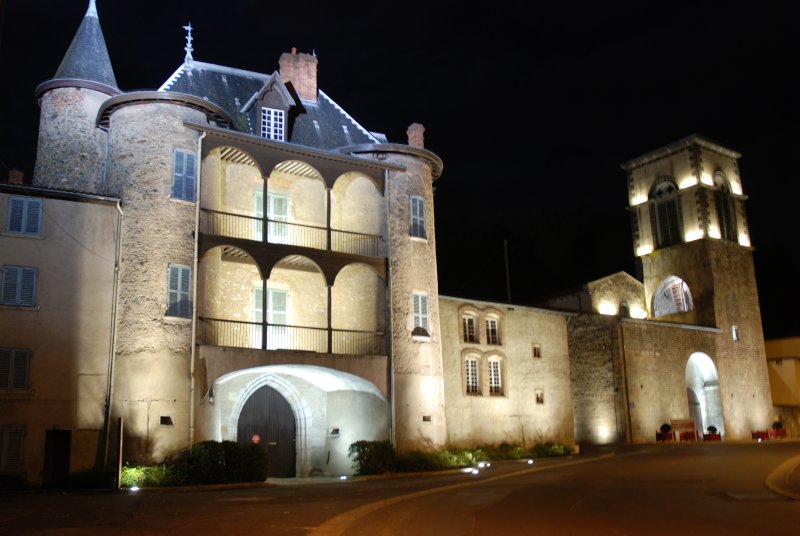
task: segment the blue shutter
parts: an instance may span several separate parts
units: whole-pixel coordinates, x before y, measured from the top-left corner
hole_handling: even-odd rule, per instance
[[[12,376],[11,367],[11,358],[12,352],[10,349],[0,348],[0,389],[6,389],[11,387],[11,380]]]
[[[19,305],[27,306],[31,306],[35,305],[36,276],[37,272],[35,268],[20,268],[21,275],[20,279],[19,300]]]
[[[191,269],[185,266],[169,265],[168,270],[168,304],[166,314],[167,316],[191,318],[191,302],[190,298],[191,288]]]
[[[9,198],[9,216],[7,230],[10,232],[14,232],[19,233],[23,232],[23,223],[24,205],[25,207],[24,199],[18,198]]]
[[[196,181],[196,169],[195,154],[187,152],[185,154],[184,185],[184,195],[183,199],[190,201],[195,201]]]
[[[27,208],[27,211],[25,215],[25,227],[24,232],[32,234],[39,234],[40,229],[42,201],[38,199],[29,199],[26,204]]]
[[[410,200],[411,208],[411,225],[410,234],[417,237],[426,238],[425,211],[425,201],[421,197],[415,196],[411,196]]]
[[[13,389],[26,389],[28,386],[28,373],[30,352],[27,350],[18,349],[10,351],[10,361],[9,365],[10,375],[10,383],[9,387]],[[0,387],[5,385],[0,377]],[[0,375],[2,375],[2,365],[0,365]]]
[[[3,268],[2,304],[16,305],[18,300],[17,293],[19,274],[17,267],[11,267],[7,266]]]
[[[187,318],[191,316],[190,284],[191,280],[191,272],[189,268],[180,268],[180,291],[179,312],[179,316]]]
[[[172,197],[182,199],[183,197],[183,192],[185,188],[184,184],[185,166],[185,153],[177,150],[174,153],[173,179],[172,190]]]

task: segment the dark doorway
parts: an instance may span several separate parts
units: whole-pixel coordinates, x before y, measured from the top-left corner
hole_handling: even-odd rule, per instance
[[[71,431],[67,430],[59,430],[54,429],[45,431],[45,452],[42,488],[67,488],[69,484],[70,456],[71,450]]]
[[[263,386],[253,393],[244,405],[240,414],[237,427],[237,442],[244,443],[259,442],[266,447],[268,456],[268,477],[295,477],[296,453],[295,445],[296,429],[294,415],[290,405],[284,397],[274,389],[268,386]]]

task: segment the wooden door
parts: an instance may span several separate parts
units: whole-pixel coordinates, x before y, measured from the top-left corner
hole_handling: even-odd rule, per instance
[[[274,389],[268,386],[263,386],[254,393],[246,402],[239,417],[237,428],[237,441],[241,443],[251,443],[254,436],[258,436],[260,443],[266,447],[269,467],[268,472],[269,477],[295,477],[296,453],[295,445],[296,429],[294,415],[290,405],[284,397]]]

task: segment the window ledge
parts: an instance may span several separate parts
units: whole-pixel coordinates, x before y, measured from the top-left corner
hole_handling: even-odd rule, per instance
[[[40,305],[28,306],[19,305],[5,304],[0,304],[0,309],[5,310],[13,310],[30,311],[34,311],[38,312],[40,309]]]
[[[29,233],[19,232],[3,231],[0,235],[1,236],[15,238],[25,238],[32,239],[43,240],[44,238],[41,233]]]
[[[186,325],[191,324],[192,320],[191,318],[180,317],[170,316],[164,315],[164,323],[168,324],[179,325]]]
[[[171,201],[175,202],[179,204],[188,205],[192,206],[196,204],[196,201],[190,200],[189,200],[170,196],[166,198]]]
[[[431,336],[417,335],[412,335],[412,341],[417,342],[429,342],[432,340]]]
[[[36,391],[29,389],[0,389],[0,399],[25,399],[32,398]]]
[[[426,238],[410,235],[409,237],[412,242],[416,242],[425,244],[427,245],[428,243],[428,239]]]

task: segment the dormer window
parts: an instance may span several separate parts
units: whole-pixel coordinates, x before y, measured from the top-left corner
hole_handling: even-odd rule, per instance
[[[261,136],[265,138],[280,141],[285,141],[285,113],[283,110],[266,107],[262,107]]]

